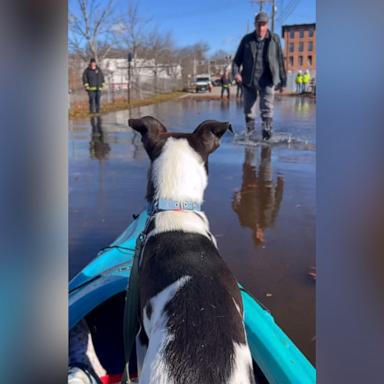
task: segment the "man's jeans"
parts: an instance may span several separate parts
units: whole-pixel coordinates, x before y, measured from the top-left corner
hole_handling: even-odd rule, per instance
[[[254,130],[254,123],[256,116],[257,98],[259,95],[259,104],[261,117],[263,121],[269,120],[273,118],[274,89],[274,86],[267,86],[259,89],[252,87],[243,86],[244,110],[247,126],[248,131]]]
[[[88,91],[89,101],[89,107],[90,113],[99,113],[100,111],[100,101],[101,91]]]

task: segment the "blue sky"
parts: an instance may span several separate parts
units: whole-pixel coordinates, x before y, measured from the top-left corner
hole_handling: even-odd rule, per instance
[[[171,31],[178,46],[193,44],[201,40],[209,44],[211,53],[219,49],[223,49],[230,52],[235,51],[242,36],[246,33],[247,21],[252,30],[254,16],[258,9],[257,5],[251,4],[249,0],[156,0],[133,0],[138,4],[140,12],[143,16],[151,18],[153,22],[160,30]],[[282,13],[282,9],[289,9],[289,5],[298,3],[291,15],[284,20],[284,24],[316,22],[316,0],[276,0],[277,6],[277,16]],[[117,0],[117,7],[123,12],[131,0]],[[281,22],[278,21],[275,31],[281,34]],[[266,6],[269,13],[270,6]]]

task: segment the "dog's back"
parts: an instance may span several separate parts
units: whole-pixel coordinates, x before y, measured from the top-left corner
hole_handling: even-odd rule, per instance
[[[144,251],[140,282],[141,302],[146,303],[143,308],[145,330],[149,332],[149,345],[153,339],[156,344],[153,348],[155,356],[148,355],[148,359],[156,362],[155,369],[150,369],[150,376],[157,379],[147,382],[168,383],[210,384],[215,383],[253,383],[251,359],[246,341],[242,318],[242,305],[239,291],[233,276],[226,266],[212,242],[205,235],[180,232],[166,232],[154,236],[149,239]],[[151,354],[151,344],[147,350]],[[146,374],[143,369],[143,379]],[[183,213],[172,213],[179,215]]]

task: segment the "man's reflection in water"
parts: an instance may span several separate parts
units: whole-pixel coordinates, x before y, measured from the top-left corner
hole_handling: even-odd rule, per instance
[[[264,245],[265,239],[265,229],[272,227],[277,216],[282,199],[284,186],[284,179],[280,174],[274,184],[273,180],[271,162],[271,149],[268,145],[261,148],[261,155],[260,162],[258,167],[252,164],[255,157],[255,148],[245,148],[245,159],[243,165],[243,176],[241,190],[234,194],[232,206],[234,210],[238,215],[241,226],[250,228],[253,234],[252,236],[256,246]]]
[[[105,140],[104,134],[102,126],[102,120],[100,116],[91,116],[90,120],[92,128],[92,132],[90,144],[90,155],[92,159],[96,159],[101,160],[106,158],[110,151],[110,146]]]
[[[225,110],[229,109],[230,104],[228,100],[229,99],[222,99],[220,103],[220,108],[221,110]]]

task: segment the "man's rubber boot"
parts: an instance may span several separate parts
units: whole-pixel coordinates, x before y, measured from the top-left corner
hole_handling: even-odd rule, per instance
[[[263,120],[262,125],[262,134],[263,140],[269,140],[272,136],[272,118],[267,118]]]
[[[255,123],[255,119],[247,117],[246,118],[246,138],[250,140],[256,140],[256,134]]]

